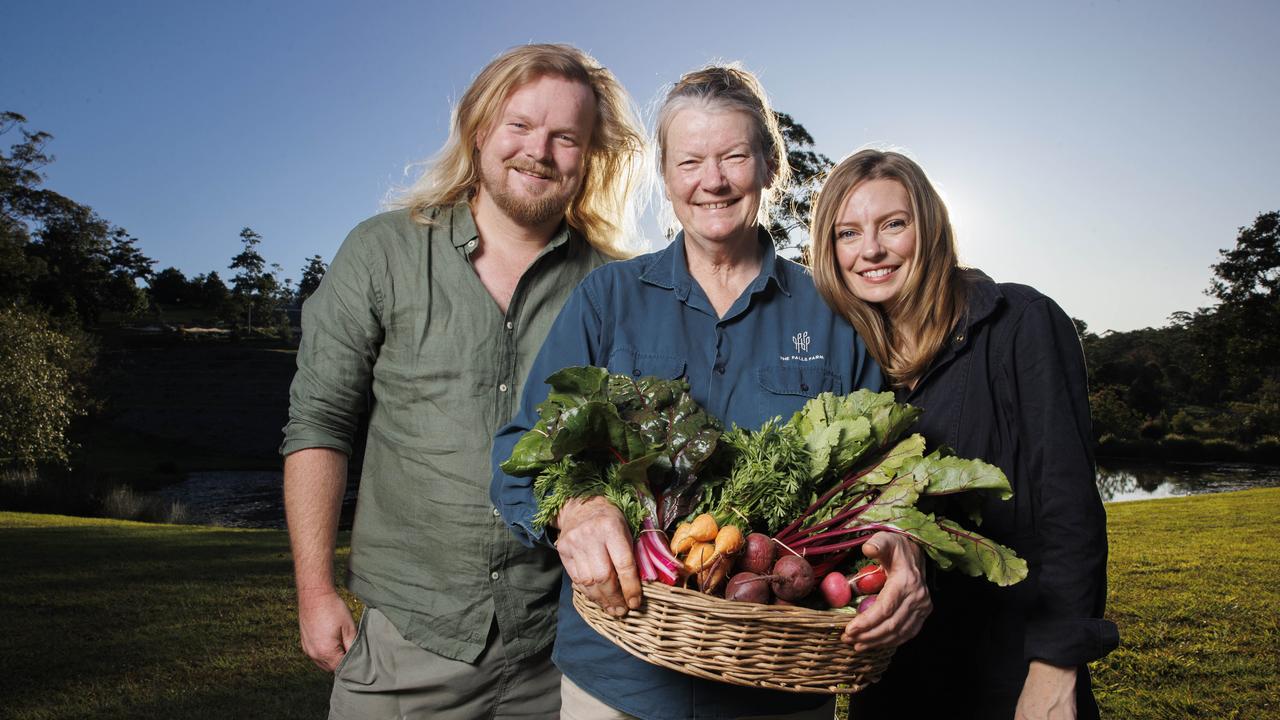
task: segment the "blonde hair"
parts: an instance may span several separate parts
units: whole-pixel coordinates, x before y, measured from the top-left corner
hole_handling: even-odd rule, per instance
[[[636,189],[645,174],[646,138],[632,101],[613,74],[584,52],[566,44],[531,44],[510,49],[491,61],[477,76],[453,110],[449,137],[440,152],[428,163],[419,179],[387,204],[391,207],[409,208],[414,221],[431,225],[431,208],[459,203],[472,197],[480,181],[476,137],[493,123],[513,90],[542,77],[552,76],[583,83],[592,89],[596,102],[596,119],[587,150],[581,187],[565,213],[568,224],[582,232],[592,245],[614,258],[629,255],[641,209],[635,205]]]
[[[865,149],[841,161],[828,175],[816,201],[810,232],[812,245],[811,266],[817,288],[831,308],[848,318],[895,387],[911,386],[924,374],[967,309],[965,276],[959,263],[953,231],[946,206],[918,164],[900,153]],[[909,195],[916,238],[914,257],[890,318],[882,308],[858,299],[845,283],[835,251],[835,225],[847,197],[861,183],[882,178],[900,183]]]
[[[770,208],[785,193],[791,175],[785,142],[780,131],[776,116],[770,105],[763,87],[754,74],[735,63],[726,65],[712,65],[684,74],[668,91],[657,115],[656,134],[659,175],[665,163],[667,130],[677,112],[690,107],[698,107],[709,110],[737,111],[745,114],[752,121],[757,146],[764,158],[771,185],[762,195],[756,220],[767,227]]]

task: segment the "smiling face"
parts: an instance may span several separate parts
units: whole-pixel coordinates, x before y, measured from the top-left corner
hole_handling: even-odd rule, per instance
[[[554,76],[543,76],[521,86],[512,92],[492,125],[480,133],[476,140],[481,180],[476,199],[479,208],[491,203],[518,224],[531,228],[559,221],[578,192],[583,178],[587,153],[595,120],[594,94],[586,84]]]
[[[846,286],[858,298],[869,303],[879,304],[890,310],[899,296],[911,271],[917,240],[911,200],[906,188],[899,181],[888,179],[876,179],[863,182],[853,187],[844,200],[835,223],[835,252],[837,263]]]
[[[671,117],[666,129],[662,172],[667,195],[687,238],[697,242],[718,244],[750,243],[755,241],[758,212],[763,192],[769,185],[768,167],[759,147],[751,118],[740,111],[686,107]]]

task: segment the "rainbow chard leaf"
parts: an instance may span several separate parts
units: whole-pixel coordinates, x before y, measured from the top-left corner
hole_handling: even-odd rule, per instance
[[[922,494],[932,496],[947,495],[974,490],[996,491],[1002,501],[1012,497],[1012,490],[1007,478],[999,468],[979,460],[969,460],[957,457],[942,457],[935,453],[917,462],[912,469],[912,473],[926,482]]]
[[[944,531],[953,537],[963,550],[962,554],[953,557],[955,566],[968,575],[975,577],[981,575],[999,586],[1009,586],[1026,578],[1028,570],[1026,561],[1016,555],[1013,550],[965,528],[951,520],[944,518],[937,523]]]

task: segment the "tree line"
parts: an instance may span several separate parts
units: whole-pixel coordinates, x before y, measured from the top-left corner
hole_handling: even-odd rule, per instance
[[[318,286],[327,266],[319,255],[308,258],[296,288],[277,264],[268,264],[260,251],[262,236],[247,226],[240,232],[241,250],[229,261],[230,285],[215,270],[188,278],[175,267],[154,271],[155,261],[144,254],[131,234],[83,204],[44,186],[43,169],[55,159],[47,150],[51,134],[29,129],[22,114],[0,111],[0,137],[10,144],[7,151],[0,147],[0,468],[30,467],[43,462],[68,463],[72,448],[67,432],[73,420],[88,413],[98,402],[90,384],[99,344],[98,330],[106,320],[179,317],[189,321],[218,324],[235,333],[280,337],[290,335],[290,313]]]
[[[1251,225],[1240,228],[1234,246],[1219,252],[1219,261],[1212,265],[1207,295],[1218,302],[1214,306],[1173,313],[1166,327],[1097,335],[1077,320],[1089,370],[1094,431],[1105,454],[1197,458],[1247,458],[1280,462],[1280,210],[1260,213]]]

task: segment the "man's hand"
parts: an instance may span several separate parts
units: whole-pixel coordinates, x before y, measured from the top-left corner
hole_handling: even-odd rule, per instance
[[[1015,720],[1075,720],[1077,713],[1075,698],[1075,686],[1077,671],[1075,667],[1062,668],[1034,659],[1030,664],[1026,679],[1016,707]]]
[[[619,510],[605,498],[571,499],[559,513],[556,524],[560,531],[556,544],[562,563],[572,582],[581,588],[586,596],[611,615],[622,617],[631,609],[639,608],[641,600],[641,587],[632,547],[632,538],[626,521]]]
[[[350,611],[334,587],[312,591],[298,593],[299,621],[302,650],[321,669],[331,672],[335,670],[354,640],[357,630]]]
[[[864,555],[880,562],[886,573],[885,585],[870,608],[856,616],[845,629],[841,641],[854,644],[854,649],[859,652],[879,648],[898,646],[914,637],[933,608],[925,583],[923,572],[923,553],[914,542],[896,533],[878,532],[862,546]]]

